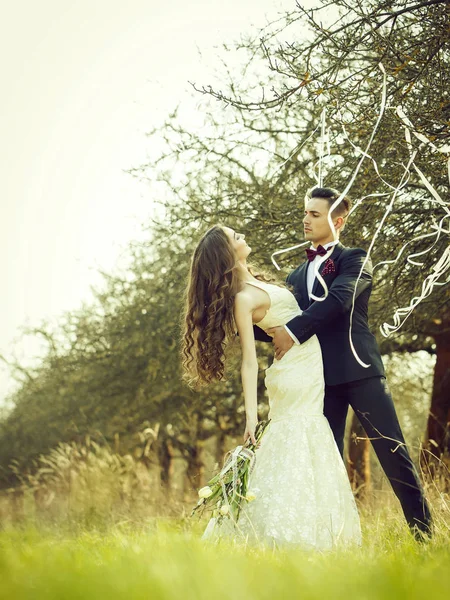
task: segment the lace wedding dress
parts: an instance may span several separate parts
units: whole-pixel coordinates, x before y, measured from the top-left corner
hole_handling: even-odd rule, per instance
[[[351,543],[361,544],[361,535],[359,517],[345,467],[327,420],[323,414],[324,382],[321,350],[317,337],[313,336],[305,343],[293,346],[280,361],[275,360],[266,373],[265,383],[268,391],[271,420],[256,451],[255,467],[250,476],[248,489],[256,494],[256,499],[244,504],[237,523],[226,517],[219,523],[214,517],[210,519],[202,538],[215,541],[225,538],[239,540],[252,544],[264,543],[274,547],[294,546],[306,549],[326,550]],[[269,296],[271,305],[263,320],[257,324],[263,329],[283,325],[301,312],[294,295],[285,288],[259,281],[249,283],[264,290]]]

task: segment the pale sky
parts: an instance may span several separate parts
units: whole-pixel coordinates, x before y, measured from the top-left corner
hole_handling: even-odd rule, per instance
[[[38,325],[43,318],[54,322],[62,312],[76,308],[91,298],[90,286],[101,281],[95,269],[113,270],[122,250],[130,240],[139,238],[141,225],[153,211],[149,188],[122,171],[145,162],[149,143],[144,133],[159,122],[181,101],[190,102],[191,89],[188,80],[209,84],[208,74],[217,64],[214,47],[237,39],[240,34],[263,26],[281,10],[295,9],[295,0],[196,0],[192,1],[118,0],[17,0],[7,3],[2,0],[0,31],[0,67],[3,89],[0,99],[0,185],[2,190],[0,228],[0,353],[9,358],[13,352],[28,363],[40,348],[32,339],[13,342],[21,325]],[[4,365],[0,362],[0,400],[13,387]]]

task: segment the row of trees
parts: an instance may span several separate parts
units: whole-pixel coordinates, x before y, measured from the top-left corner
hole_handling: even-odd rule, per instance
[[[375,290],[372,303],[372,323],[376,331],[386,321],[392,323],[394,313],[421,295],[426,278],[433,273],[442,257],[447,255],[446,270],[396,334],[380,339],[383,352],[425,349],[437,355],[431,404],[426,435],[428,452],[440,457],[450,451],[449,424],[450,419],[449,370],[450,327],[448,251],[449,245],[449,143],[450,133],[449,7],[447,2],[362,2],[343,0],[331,3],[340,10],[340,18],[330,25],[326,22],[329,3],[319,1],[317,11],[305,11],[300,4],[269,30],[261,40],[243,40],[237,49],[247,57],[239,74],[229,70],[221,80],[221,87],[195,85],[196,90],[219,101],[227,109],[207,115],[204,129],[198,134],[170,118],[162,130],[153,133],[165,138],[167,151],[159,158],[157,175],[171,191],[165,227],[168,236],[186,228],[220,221],[245,230],[258,263],[268,265],[272,250],[298,244],[304,192],[314,183],[320,151],[320,124],[324,106],[327,112],[329,150],[322,161],[326,185],[343,190],[354,174],[381,115],[378,129],[350,191],[357,204],[345,233],[345,244],[370,248],[375,269]],[[282,267],[287,273],[301,260],[296,252],[284,257]],[[386,72],[386,106],[382,114],[382,71]],[[184,164],[184,177],[175,179],[172,171],[177,164]],[[147,166],[136,170],[140,176],[154,177],[155,172]],[[412,122],[407,133],[399,109]],[[405,139],[408,132],[412,137],[412,145]]]
[[[205,125],[196,132],[174,114],[148,138],[165,141],[165,149],[154,163],[133,169],[130,174],[166,184],[167,192],[161,196],[165,214],[150,221],[148,242],[130,248],[130,266],[122,273],[107,275],[95,303],[65,316],[56,330],[43,326],[34,332],[48,340],[48,353],[39,368],[23,372],[23,383],[13,399],[13,408],[0,424],[0,458],[3,488],[18,483],[17,470],[32,469],[34,459],[61,441],[78,440],[88,433],[95,439],[107,441],[123,453],[134,449],[143,461],[160,469],[162,483],[169,485],[174,454],[186,461],[187,486],[198,487],[203,471],[202,449],[207,440],[215,439],[215,460],[221,463],[228,436],[239,437],[243,430],[242,395],[236,365],[238,351],[230,360],[230,377],[203,393],[193,393],[181,383],[179,357],[180,315],[190,254],[201,229],[220,221],[245,232],[258,265],[270,266],[270,252],[299,243],[304,191],[313,185],[320,151],[318,123],[326,106],[330,151],[323,160],[325,184],[343,190],[353,174],[370,137],[380,110],[382,76],[379,65],[385,69],[387,106],[367,156],[350,192],[355,201],[369,196],[354,210],[345,233],[344,243],[368,248],[380,225],[371,256],[376,267],[371,319],[375,330],[420,292],[422,283],[449,245],[448,231],[425,238],[420,236],[438,231],[433,226],[449,216],[447,205],[438,203],[412,166],[404,186],[393,198],[392,191],[402,181],[411,153],[395,108],[401,105],[417,132],[440,149],[449,140],[449,5],[445,2],[382,2],[336,1],[342,17],[332,25],[325,24],[326,2],[319,2],[317,11],[307,12],[300,5],[266,31],[262,41],[242,40],[236,51],[246,57],[241,73],[228,72],[220,88],[197,86],[205,98]],[[446,273],[396,334],[380,340],[383,352],[426,350],[437,357],[426,441],[429,452],[438,458],[449,456],[450,307]],[[417,140],[416,164],[443,199],[448,198],[447,154]],[[283,256],[281,278],[302,259],[294,252]],[[416,265],[405,261],[406,254],[425,252]],[[406,242],[411,242],[395,264],[380,265],[398,255]],[[261,368],[265,367],[270,348],[261,348]],[[261,372],[261,414],[266,410]],[[352,458],[358,465],[365,447],[359,444],[360,454]],[[211,100],[218,100],[224,110],[216,111]],[[149,453],[148,436],[156,437]]]

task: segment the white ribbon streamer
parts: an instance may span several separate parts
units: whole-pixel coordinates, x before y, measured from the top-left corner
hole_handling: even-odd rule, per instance
[[[417,236],[403,245],[395,259],[379,262],[374,269],[382,265],[394,264],[398,261],[408,245],[427,238],[435,238],[431,245],[422,251],[408,254],[405,261],[416,266],[422,266],[423,263],[413,260],[429,253],[436,244],[443,233],[450,235],[450,231],[444,228],[444,221],[450,217],[450,203],[445,202],[423,173],[415,163],[418,150],[413,148],[412,135],[423,144],[429,145],[433,151],[448,154],[447,168],[450,182],[450,145],[446,144],[439,147],[424,135],[414,129],[412,124],[401,107],[397,107],[396,112],[404,125],[405,139],[410,153],[410,157],[397,187],[392,185],[381,176],[376,160],[368,153],[386,108],[386,71],[381,63],[379,67],[383,74],[381,101],[379,113],[365,150],[356,146],[349,137],[342,119],[341,124],[345,138],[356,151],[360,153],[361,157],[346,187],[330,207],[327,217],[336,245],[338,238],[331,216],[351,188],[359,172],[365,158],[371,161],[379,178],[392,191],[385,193],[372,193],[358,200],[349,214],[353,213],[367,197],[376,197],[391,196],[391,199],[372,239],[366,256],[355,284],[350,319],[349,340],[353,355],[359,364],[366,368],[370,366],[362,361],[357,354],[352,339],[352,322],[355,305],[357,285],[361,277],[377,238],[400,192],[408,183],[413,168],[432,197],[429,201],[439,205],[446,214],[438,224],[433,223],[434,232]],[[444,285],[449,281],[438,281],[450,269],[450,245],[434,266],[432,271],[423,282],[421,294],[413,298],[408,307],[398,309],[393,316],[394,325],[383,324],[381,331],[386,337],[401,327],[419,302],[431,294],[434,287]],[[324,107],[321,116],[321,137],[319,147],[318,172],[316,180],[319,187],[323,186],[323,167],[326,121],[326,111]],[[328,249],[327,254],[315,263],[314,274],[325,292],[322,297],[311,295],[312,300],[323,301],[328,297],[328,288],[320,273],[321,265],[330,257],[335,245]],[[307,245],[307,241],[275,252],[270,257],[276,269],[281,270],[274,257]],[[330,156],[329,137],[327,141]]]
[[[424,135],[414,130],[413,125],[401,107],[397,106],[396,113],[403,123],[405,139],[410,153],[410,160],[408,164],[413,167],[422,182],[433,198],[432,202],[436,203],[445,211],[446,215],[435,227],[437,229],[436,233],[422,235],[415,238],[411,242],[435,235],[436,239],[430,247],[421,252],[409,255],[407,261],[420,267],[424,263],[418,263],[410,259],[413,257],[422,256],[430,252],[439,239],[442,233],[449,233],[443,227],[444,220],[450,217],[449,203],[445,202],[423,173],[414,162],[417,151],[413,149],[412,134],[421,142],[431,147],[433,151],[444,153],[450,152],[450,148],[447,144],[439,148]],[[393,316],[393,326],[385,322],[380,328],[382,335],[387,337],[401,328],[414,309],[424,299],[430,295],[434,287],[447,284],[448,280],[443,282],[438,280],[450,269],[450,246],[448,246],[438,261],[433,267],[433,271],[423,281],[420,295],[413,298],[408,306],[396,310]],[[402,248],[394,261],[383,261],[387,263],[396,263],[408,242]],[[450,182],[450,155],[448,161],[449,178]]]
[[[386,79],[386,71],[380,62],[379,67],[383,75],[381,99],[381,103],[378,115],[373,129],[365,150],[360,152],[362,155],[347,185],[344,190],[338,197],[329,209],[327,217],[330,228],[333,233],[334,243],[328,250],[326,254],[315,264],[314,275],[318,280],[324,291],[324,295],[320,297],[311,294],[311,299],[319,302],[325,300],[328,295],[328,288],[319,271],[320,267],[331,255],[334,249],[334,245],[338,243],[338,236],[331,217],[332,212],[338,207],[352,186],[361,168],[363,162],[366,157],[371,158],[368,153],[380,123],[385,111],[387,94]],[[359,357],[354,346],[352,338],[352,320],[356,296],[357,285],[360,279],[366,263],[369,258],[369,250],[356,281],[352,302],[352,306],[350,318],[349,337],[350,347],[355,358],[360,365],[366,368],[371,366],[363,362]],[[319,174],[318,181],[322,187],[322,173],[323,151],[324,140],[326,124],[326,113],[324,108],[321,117],[322,134],[321,136],[319,166]],[[278,271],[280,268],[276,262],[274,256],[299,248],[309,243],[305,242],[286,249],[278,250],[271,255],[271,259]]]
[[[228,496],[226,490],[224,478],[228,471],[232,470],[232,492],[231,497],[233,498],[237,491],[238,467],[238,461],[239,457],[250,460],[248,469],[249,476],[254,469],[256,458],[255,452],[248,448],[244,448],[242,445],[238,445],[234,450],[227,453],[225,463],[219,474],[219,478],[222,490],[222,493],[225,504],[229,507]]]
[[[390,260],[381,261],[373,266],[374,270],[383,265],[396,264],[400,258],[407,246],[417,241],[431,237],[436,236],[436,238],[431,246],[430,246],[425,250],[421,252],[411,254],[406,257],[407,262],[419,266],[423,266],[423,263],[417,263],[411,260],[411,257],[416,257],[428,253],[435,245],[439,239],[442,232],[449,233],[448,231],[443,228],[443,222],[449,217],[444,217],[437,226],[435,223],[432,227],[437,229],[436,233],[432,233],[424,234],[417,236],[405,243],[400,250],[395,258]]]
[[[317,178],[318,187],[323,187],[323,167],[324,145],[325,141],[326,119],[326,107],[324,107],[322,111],[321,118],[321,135],[319,145],[319,153],[318,176],[318,180]]]
[[[330,208],[328,215],[328,221],[334,237],[335,242],[337,242],[337,235],[331,217],[333,210],[338,206],[353,184],[356,177],[361,167],[363,161],[366,156],[374,138],[375,134],[385,110],[386,102],[386,71],[380,62],[379,67],[383,74],[382,93],[381,105],[377,119],[365,151],[362,151],[362,156],[347,186]],[[309,136],[305,142],[295,148],[294,151],[290,156],[300,147],[310,139],[317,130],[320,125],[322,129],[322,136],[320,144],[321,150],[319,165],[323,159],[323,152],[326,111],[324,107],[321,116],[321,123],[315,129],[313,133]],[[294,246],[274,252],[271,256],[271,260],[277,270],[281,269],[273,257],[293,250],[309,244],[309,242],[303,242]],[[325,292],[324,296],[320,298],[314,298],[322,302],[328,295],[328,289],[323,279],[320,282]],[[319,171],[319,181],[321,181],[322,169],[320,166]],[[331,253],[324,257],[320,264],[329,258]],[[290,157],[281,165],[282,166],[288,161]],[[314,274],[318,274],[317,268]],[[330,152],[329,146],[327,151]]]
[[[334,239],[337,244],[338,238],[331,216],[332,212],[337,208],[351,188],[359,172],[363,162],[367,156],[375,135],[385,111],[387,94],[386,93],[386,71],[380,62],[379,67],[383,75],[381,103],[377,119],[366,147],[354,172],[347,185],[329,209],[328,216],[328,222],[333,233]],[[352,334],[352,323],[356,297],[357,286],[370,255],[373,244],[371,244],[355,283],[350,316],[349,337],[349,341],[352,352],[357,362],[364,368],[369,368],[370,364],[363,362],[357,353],[353,343]],[[324,296],[321,298],[312,296],[315,301],[324,301],[328,295],[328,289],[321,276],[319,280],[324,290]],[[333,249],[332,247],[330,252],[324,256],[320,264],[329,258]],[[319,264],[315,270],[315,275],[319,278],[318,270]]]
[[[449,280],[442,282],[437,281],[444,273],[450,269],[450,246],[448,246],[437,262],[433,267],[432,272],[427,276],[422,285],[421,295],[413,297],[408,307],[397,309],[393,317],[394,324],[392,325],[385,323],[380,328],[383,335],[387,337],[402,327],[407,319],[420,302],[431,294],[435,286],[444,285],[450,282],[450,278]]]

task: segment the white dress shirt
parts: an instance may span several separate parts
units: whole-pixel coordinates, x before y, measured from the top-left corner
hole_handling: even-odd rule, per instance
[[[312,292],[316,278],[315,273],[315,267],[319,261],[320,261],[324,258],[318,254],[312,261],[308,262],[307,269],[307,289],[309,298],[311,298]],[[286,325],[284,327],[296,344],[300,345],[300,343],[294,334],[290,330]],[[339,241],[334,241],[323,245],[323,247],[327,250],[336,245]],[[316,249],[312,244],[311,249]]]

